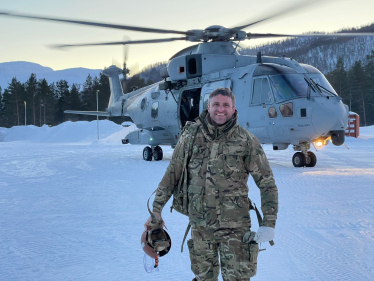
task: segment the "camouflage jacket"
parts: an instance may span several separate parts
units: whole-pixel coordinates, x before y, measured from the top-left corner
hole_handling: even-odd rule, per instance
[[[211,228],[236,228],[250,225],[248,190],[247,182],[250,173],[261,192],[261,207],[264,217],[262,225],[266,226],[275,227],[276,216],[278,211],[278,192],[269,163],[257,138],[237,124],[237,111],[230,120],[223,125],[216,127],[211,124],[209,113],[205,109],[200,116],[189,126],[200,126],[197,132],[193,146],[192,154],[188,166],[188,195],[189,203],[188,207],[190,224],[198,226],[203,226]],[[159,184],[153,205],[153,211],[161,213],[162,209],[170,198],[181,177],[185,148],[189,141],[188,130],[184,130],[175,148],[172,158],[163,178]]]

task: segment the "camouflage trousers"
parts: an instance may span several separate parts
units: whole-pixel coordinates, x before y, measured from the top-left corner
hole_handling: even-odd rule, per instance
[[[250,244],[241,242],[244,235],[250,228],[237,228],[210,230],[204,227],[200,227],[192,226],[191,231],[191,239],[187,242],[189,250],[191,262],[191,268],[197,281],[217,281],[220,270],[221,268],[223,281],[247,281],[256,274],[257,264],[257,259],[259,248],[258,243]]]

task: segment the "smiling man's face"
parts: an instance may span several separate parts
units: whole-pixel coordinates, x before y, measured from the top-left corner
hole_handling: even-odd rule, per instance
[[[235,112],[236,108],[233,104],[232,100],[230,97],[221,95],[220,94],[218,95],[213,97],[209,100],[208,109],[211,118],[216,124],[221,125],[227,122],[232,116]]]

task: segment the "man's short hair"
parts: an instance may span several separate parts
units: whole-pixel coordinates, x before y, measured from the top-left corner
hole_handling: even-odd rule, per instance
[[[218,95],[221,95],[230,97],[232,100],[233,106],[235,106],[235,97],[232,92],[231,89],[227,88],[216,88],[211,94],[210,92],[209,99],[209,104],[211,99],[212,98]]]

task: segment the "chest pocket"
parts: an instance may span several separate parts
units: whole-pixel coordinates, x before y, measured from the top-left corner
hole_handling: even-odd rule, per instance
[[[196,177],[203,177],[206,171],[206,165],[207,159],[209,156],[209,149],[205,146],[201,146],[193,145],[191,158],[188,165],[188,170],[191,176],[191,178]]]
[[[244,147],[239,145],[228,145],[223,147],[223,151],[224,169],[226,176],[232,176],[238,173],[245,173],[244,166],[243,157],[244,151]]]

